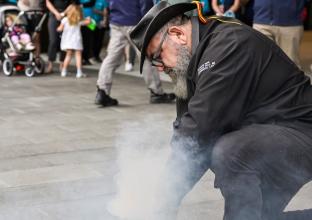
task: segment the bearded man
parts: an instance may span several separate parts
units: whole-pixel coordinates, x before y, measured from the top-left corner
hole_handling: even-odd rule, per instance
[[[174,133],[172,141],[172,151],[167,166],[167,174],[164,180],[166,184],[162,196],[169,198],[165,206],[178,207],[183,197],[210,167],[215,174],[215,187],[220,188],[225,201],[224,220],[251,220],[312,219],[311,210],[288,212],[283,212],[284,208],[301,187],[312,179],[312,87],[309,80],[276,44],[265,36],[236,20],[220,17],[212,17],[208,19],[201,17],[188,18],[183,13],[196,9],[196,3],[183,3],[171,5],[162,0],[148,12],[129,34],[133,42],[141,52],[141,70],[145,58],[149,59],[158,69],[170,75],[176,84],[177,106],[177,118],[174,124]]]

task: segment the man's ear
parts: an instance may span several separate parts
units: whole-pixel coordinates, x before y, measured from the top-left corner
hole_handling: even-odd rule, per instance
[[[187,35],[185,33],[185,29],[182,28],[182,26],[171,26],[168,30],[168,34],[171,38],[172,40],[181,45],[183,45],[187,44]]]

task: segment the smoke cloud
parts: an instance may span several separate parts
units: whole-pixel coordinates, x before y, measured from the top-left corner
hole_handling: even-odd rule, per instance
[[[118,150],[118,159],[117,164],[119,168],[119,173],[116,175],[114,180],[117,186],[117,191],[116,195],[107,207],[108,211],[114,216],[124,219],[142,220],[151,219],[153,214],[158,209],[158,205],[165,202],[157,195],[158,189],[161,185],[161,181],[166,181],[161,178],[170,150],[169,144],[172,132],[164,130],[164,127],[172,128],[170,124],[161,126],[161,122],[155,123],[157,120],[157,115],[142,122],[124,124],[120,132],[120,136],[116,142],[116,146]]]

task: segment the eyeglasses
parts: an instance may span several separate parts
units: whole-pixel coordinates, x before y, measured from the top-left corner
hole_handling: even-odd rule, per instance
[[[152,57],[150,61],[151,61],[152,66],[159,67],[163,67],[165,66],[160,56],[162,48],[162,46],[165,40],[168,33],[167,31],[166,31],[163,36],[158,47],[158,48]]]

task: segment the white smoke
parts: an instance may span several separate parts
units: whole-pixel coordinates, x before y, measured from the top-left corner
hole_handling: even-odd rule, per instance
[[[108,211],[114,216],[124,219],[143,219],[141,220],[151,219],[152,214],[157,210],[157,206],[163,202],[157,195],[157,187],[159,187],[162,180],[161,175],[169,154],[169,146],[171,134],[170,130],[167,132],[162,128],[171,125],[158,126],[161,124],[155,122],[155,116],[153,120],[149,119],[142,123],[138,122],[124,125],[120,132],[120,136],[116,144],[119,153],[117,164],[119,167],[119,172],[115,178],[117,189],[116,195],[107,207]]]

